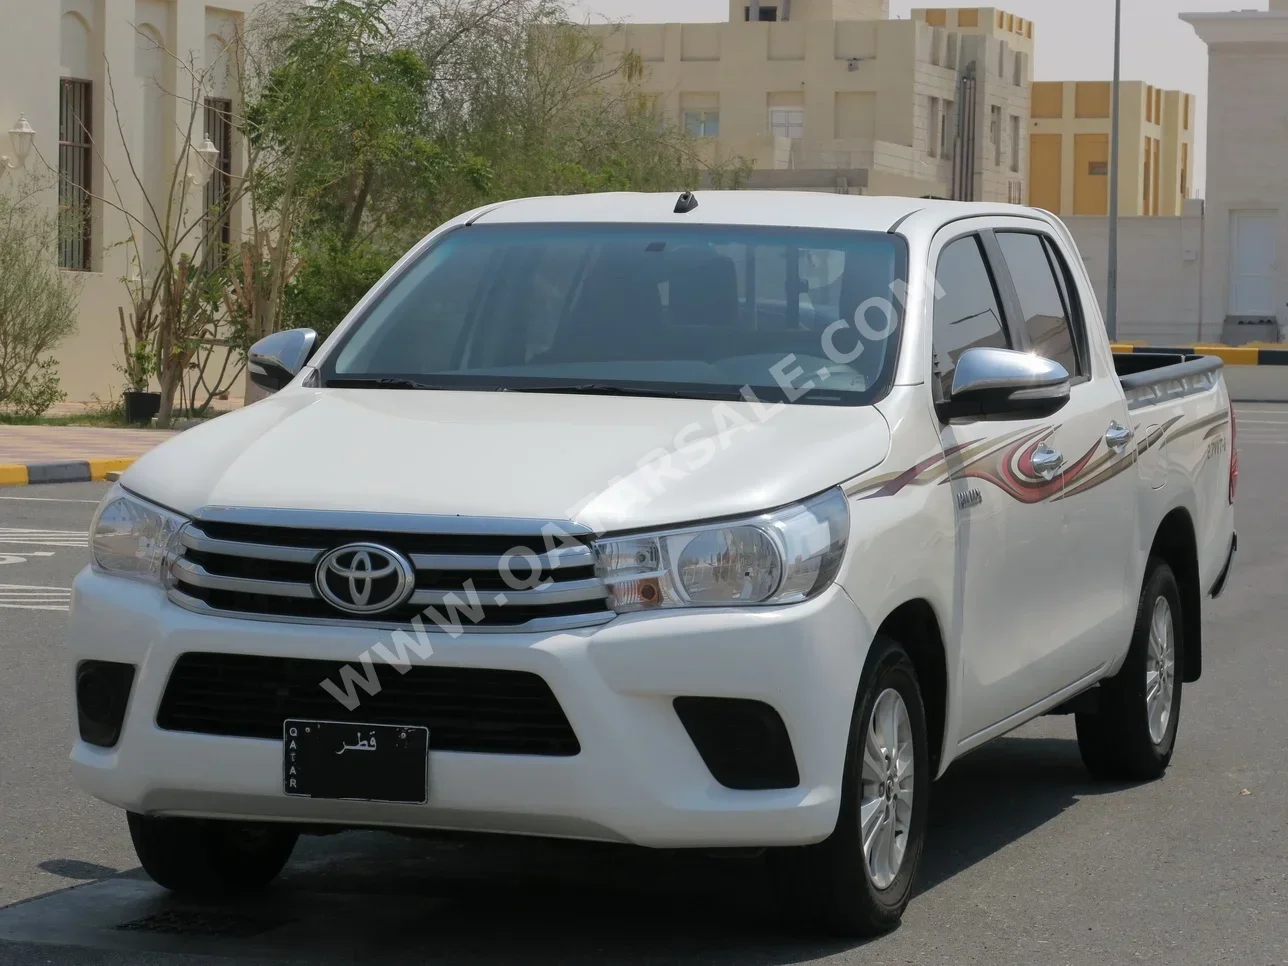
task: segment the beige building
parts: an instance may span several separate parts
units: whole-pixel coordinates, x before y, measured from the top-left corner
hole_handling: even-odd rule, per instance
[[[1108,215],[1109,206],[1109,180],[1112,91],[1110,82],[1054,82],[1034,82],[1032,92],[1029,170],[1030,203],[1060,215]],[[1178,216],[1193,192],[1195,98],[1177,90],[1164,90],[1142,82],[1123,82],[1120,91],[1120,214]]]
[[[1269,11],[1183,14],[1209,48],[1209,81],[1203,336],[1243,342],[1250,337],[1277,340],[1287,318],[1288,283],[1288,126],[1284,122],[1284,105],[1288,103],[1288,0],[1269,0]]]
[[[35,132],[34,147],[25,164],[29,172],[61,181],[60,197],[50,196],[50,203],[84,215],[83,229],[62,242],[58,256],[61,267],[82,279],[79,333],[58,351],[63,387],[74,401],[121,392],[124,381],[112,366],[122,358],[117,307],[130,305],[124,280],[148,266],[149,252],[136,256],[124,242],[131,232],[119,209],[146,211],[144,193],[130,172],[131,158],[148,196],[161,200],[181,152],[194,151],[193,171],[202,170],[195,154],[209,133],[218,150],[214,174],[190,185],[192,206],[201,211],[237,174],[240,153],[225,122],[235,102],[233,69],[204,69],[228,61],[226,50],[244,17],[260,0],[100,0],[0,0],[5,29],[0,32],[0,131],[23,113]],[[191,96],[187,65],[206,73],[199,120],[190,145],[186,132],[188,109],[176,95]],[[236,230],[237,212],[220,231]],[[20,172],[10,171],[5,180],[19,178]]]
[[[750,5],[744,0],[730,0],[728,23],[641,24],[596,27],[610,56],[629,48],[639,53],[647,72],[643,90],[657,99],[658,110],[704,140],[708,160],[742,158],[752,162],[751,186],[1024,202],[1034,24],[995,8],[918,9],[911,20],[888,20],[888,0],[780,0]]]

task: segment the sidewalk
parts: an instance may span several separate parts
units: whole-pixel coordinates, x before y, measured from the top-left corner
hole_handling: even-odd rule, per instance
[[[0,425],[0,485],[20,485],[29,483],[85,481],[104,478],[106,473],[125,469],[144,453],[176,433],[169,431],[82,427]]]

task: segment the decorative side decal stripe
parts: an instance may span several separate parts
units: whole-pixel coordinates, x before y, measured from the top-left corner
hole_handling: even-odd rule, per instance
[[[980,479],[993,484],[1017,501],[1027,504],[1065,499],[1081,494],[1115,477],[1134,465],[1149,450],[1206,429],[1205,440],[1219,433],[1229,424],[1229,413],[1221,411],[1188,424],[1169,436],[1169,431],[1185,417],[1178,414],[1160,426],[1151,427],[1130,452],[1119,455],[1106,448],[1096,456],[1104,444],[1099,440],[1059,475],[1048,482],[1033,470],[1032,459],[1038,447],[1060,429],[1060,425],[1019,430],[994,440],[971,440],[930,456],[905,470],[854,483],[846,491],[848,496],[866,500],[895,496],[907,487],[947,483],[966,478]]]

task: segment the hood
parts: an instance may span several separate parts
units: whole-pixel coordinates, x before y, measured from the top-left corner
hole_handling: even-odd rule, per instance
[[[885,458],[891,440],[887,424],[875,407],[764,405],[683,399],[498,392],[294,388],[191,429],[152,450],[127,471],[121,482],[140,495],[188,515],[205,506],[347,510],[573,521],[601,532],[673,524],[759,511],[799,500],[871,469]]]

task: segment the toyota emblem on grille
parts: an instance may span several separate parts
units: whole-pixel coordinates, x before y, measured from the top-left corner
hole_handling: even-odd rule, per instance
[[[375,614],[388,611],[406,602],[414,588],[415,574],[411,564],[404,556],[387,547],[369,543],[353,543],[334,549],[322,557],[315,572],[315,585],[320,595],[337,609],[356,614]]]

